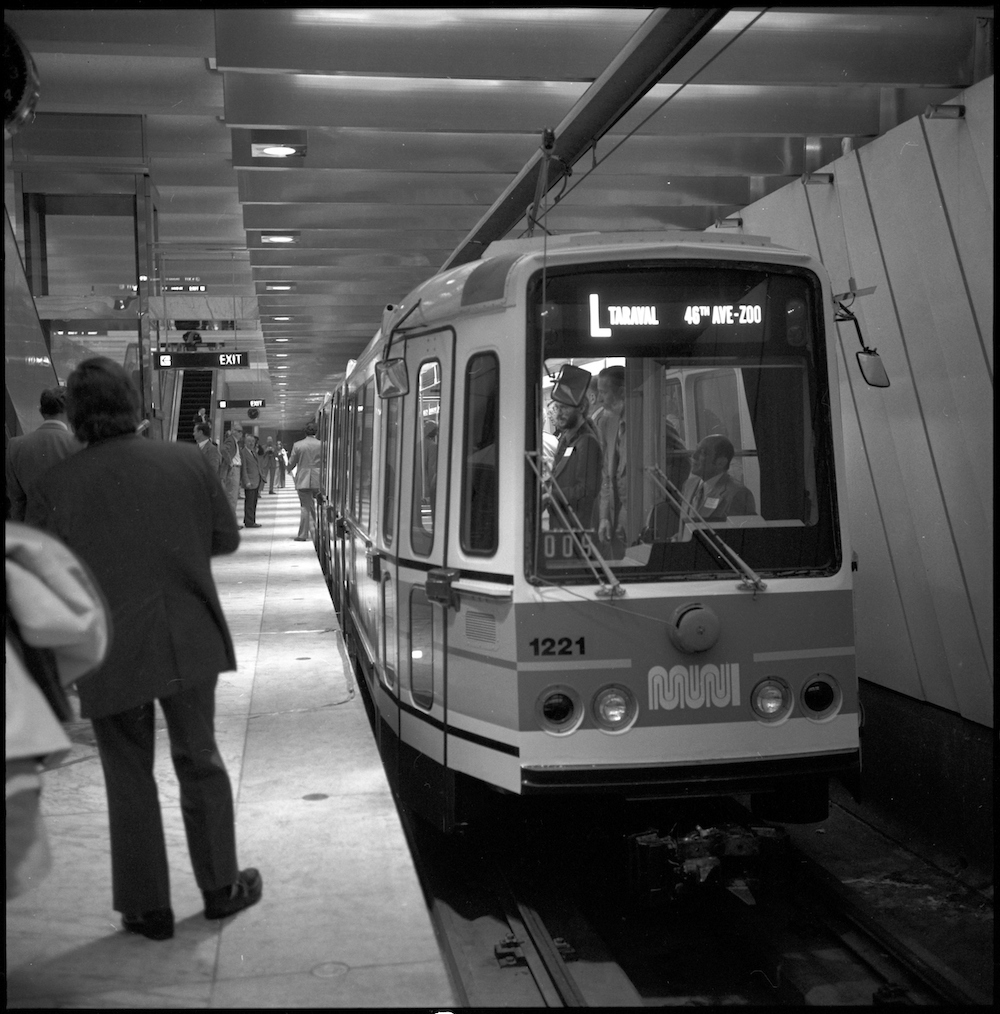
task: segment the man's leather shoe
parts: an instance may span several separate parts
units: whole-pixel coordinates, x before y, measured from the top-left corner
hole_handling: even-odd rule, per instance
[[[162,941],[174,937],[174,915],[171,908],[153,910],[135,915],[123,914],[122,919],[123,928],[128,932],[139,934],[153,940]]]
[[[210,920],[226,918],[257,903],[262,895],[262,877],[256,868],[249,868],[240,872],[238,879],[234,884],[219,889],[202,892],[205,903],[205,917]]]
[[[262,525],[258,523],[255,523],[244,526],[247,528],[258,528],[262,527]]]

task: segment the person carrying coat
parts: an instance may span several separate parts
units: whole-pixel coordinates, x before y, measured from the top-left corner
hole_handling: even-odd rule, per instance
[[[238,869],[232,789],[214,731],[215,689],[220,671],[236,669],[234,647],[211,572],[211,556],[234,552],[241,539],[221,485],[203,454],[191,444],[145,440],[135,434],[141,399],[126,371],[111,359],[93,358],[82,361],[68,378],[67,413],[85,448],[42,475],[25,521],[60,538],[89,569],[108,602],[114,638],[104,662],[79,685],[80,715],[91,720],[105,777],[110,825],[113,907],[121,913],[124,929],[155,940],[169,939],[174,931],[166,846],[154,772],[155,704],[157,700],[166,720],[192,866],[208,920],[227,917],[261,900],[263,879],[255,868]]]
[[[289,470],[294,470],[294,481],[300,504],[300,526],[294,541],[310,541],[315,529],[315,498],[320,486],[320,469],[321,445],[316,436],[317,428],[315,424],[310,422],[305,428],[306,437],[294,443],[288,466]]]

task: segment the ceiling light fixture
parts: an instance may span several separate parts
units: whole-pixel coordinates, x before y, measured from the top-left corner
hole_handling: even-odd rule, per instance
[[[289,341],[291,339],[285,338],[276,338],[275,341],[277,342],[284,343]]]
[[[275,316],[271,319],[276,322],[286,322],[291,321],[292,318],[289,316]]]
[[[295,291],[296,287],[295,283],[266,282],[265,285],[265,291],[272,292],[284,292]]]
[[[261,244],[298,244],[300,237],[298,232],[261,232]]]

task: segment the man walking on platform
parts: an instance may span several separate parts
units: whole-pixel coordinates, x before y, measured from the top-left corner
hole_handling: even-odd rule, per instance
[[[240,538],[217,476],[202,453],[188,444],[147,440],[137,435],[140,395],[123,367],[108,358],[85,359],[68,378],[67,417],[86,448],[55,465],[39,479],[25,521],[58,536],[90,570],[108,602],[113,638],[105,662],[78,684],[82,716],[91,720],[103,769],[109,810],[113,901],[126,931],[163,941],[174,936],[167,851],[155,775],[156,701],[165,718],[191,862],[208,920],[229,917],[261,900],[263,879],[255,868],[238,870],[231,783],[214,736],[215,691],[219,672],[237,668],[234,648],[211,571],[211,556],[235,552]]]
[[[321,445],[316,436],[316,425],[310,422],[305,428],[306,436],[301,440],[294,443],[292,452],[288,465],[289,470],[294,470],[294,482],[300,502],[300,525],[295,541],[307,541],[311,539],[315,528],[314,512],[316,495],[319,491]]]

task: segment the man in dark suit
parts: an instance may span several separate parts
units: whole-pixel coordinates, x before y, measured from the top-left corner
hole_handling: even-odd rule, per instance
[[[136,435],[140,402],[137,390],[125,371],[110,359],[94,358],[83,361],[68,379],[67,411],[72,426],[87,446],[39,477],[26,521],[57,536],[89,567],[108,601],[114,639],[104,663],[79,685],[81,715],[92,721],[104,772],[109,808],[114,909],[122,913],[124,929],[158,940],[171,938],[174,928],[164,836],[154,770],[155,700],[166,719],[192,865],[209,920],[229,916],[259,901],[263,884],[257,869],[238,869],[231,785],[214,736],[214,694],[219,672],[236,668],[234,648],[211,573],[210,556],[233,552],[240,543],[235,521],[217,477],[202,453],[190,445],[147,440]]]
[[[585,407],[560,404],[556,414],[556,423],[560,434],[552,465],[552,496],[561,505],[571,508],[585,530],[596,529],[596,507],[601,488],[603,455],[598,439],[587,421]],[[550,510],[550,517],[558,520],[558,514]]]
[[[194,439],[199,449],[203,454],[214,472],[220,475],[222,458],[219,449],[211,439],[211,425],[206,422],[198,422],[194,428]]]
[[[225,435],[220,450],[221,457],[219,474],[235,517],[238,517],[238,502],[242,479],[241,443],[243,434],[242,425],[238,420],[234,420]]]
[[[729,474],[729,469],[735,450],[730,440],[722,435],[715,434],[706,437],[699,443],[692,457],[691,473],[701,479],[701,484],[692,491],[690,498],[693,507],[705,521],[722,521],[733,515],[755,515],[756,509],[753,494],[740,482]]]
[[[243,486],[245,503],[244,512],[244,528],[250,528],[262,527],[256,520],[256,512],[259,495],[263,480],[261,469],[256,447],[257,441],[256,435],[252,433],[245,434],[243,445],[240,450],[241,460],[241,481]]]
[[[30,433],[12,438],[8,446],[5,463],[7,494],[10,502],[11,520],[24,521],[31,488],[38,477],[54,464],[79,451],[81,446],[70,431],[66,421],[65,407],[66,389],[62,386],[42,391],[40,398],[40,413],[44,420],[40,426]]]

